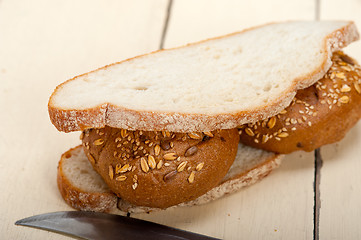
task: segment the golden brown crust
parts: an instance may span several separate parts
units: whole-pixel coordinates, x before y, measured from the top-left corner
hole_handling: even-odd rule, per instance
[[[124,128],[130,130],[143,130],[154,131],[166,130],[176,132],[211,131],[218,129],[229,129],[234,128],[249,122],[253,122],[267,118],[276,114],[289,105],[297,90],[310,86],[323,76],[331,64],[330,57],[333,51],[335,51],[358,39],[359,37],[356,27],[353,22],[348,22],[345,26],[334,32],[325,38],[324,47],[324,62],[312,72],[305,75],[297,79],[293,79],[293,83],[291,87],[285,90],[283,94],[264,105],[256,108],[238,112],[208,115],[202,114],[184,114],[168,112],[137,111],[119,106],[114,106],[108,103],[88,109],[58,109],[52,102],[52,98],[57,91],[62,88],[62,85],[77,78],[70,79],[57,87],[50,98],[48,105],[49,114],[52,122],[58,130],[67,132],[74,131],[83,130],[87,128],[97,128],[106,126],[110,126],[116,128]],[[113,65],[132,60],[133,58],[124,61],[112,64],[96,70],[104,70]],[[225,37],[240,33],[239,32],[213,39]],[[187,45],[198,44],[212,39],[207,40]],[[256,28],[251,28],[241,32],[245,32]],[[99,117],[97,113],[102,113]],[[151,54],[158,52],[158,51],[150,53]],[[159,51],[167,51],[168,49]],[[145,56],[143,55],[134,58]]]
[[[90,192],[83,190],[79,188],[74,184],[69,179],[63,169],[63,163],[65,159],[72,157],[72,152],[79,150],[83,146],[78,146],[73,148],[62,154],[61,159],[59,162],[57,176],[57,182],[59,190],[64,200],[72,207],[78,210],[88,211],[107,212],[116,207],[117,203],[117,197],[111,192]]]
[[[171,133],[167,131],[159,132],[133,131],[107,127],[100,129],[90,129],[84,132],[83,139],[84,151],[95,169],[101,176],[114,193],[126,201],[135,205],[160,208],[166,208],[184,202],[193,200],[202,195],[217,185],[224,177],[235,159],[239,139],[237,129],[216,131],[209,133]]]
[[[347,132],[361,117],[361,68],[355,61],[341,52],[336,52],[332,58],[333,64],[329,70],[323,78],[311,87],[298,91],[290,106],[277,115],[268,119],[252,124],[243,125],[240,131],[241,135],[241,142],[248,145],[270,151],[281,153],[288,153],[299,150],[311,151],[323,145],[333,143],[342,139]]]

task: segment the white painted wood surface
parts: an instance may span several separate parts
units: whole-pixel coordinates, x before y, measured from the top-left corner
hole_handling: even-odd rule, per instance
[[[77,133],[66,134],[58,132],[50,123],[47,112],[47,100],[55,86],[73,76],[116,61],[158,49],[160,44],[168,4],[167,0],[139,0],[135,1],[97,0],[57,1],[35,0],[0,0],[0,107],[2,111],[0,124],[0,239],[65,239],[69,237],[34,229],[15,226],[14,222],[18,219],[46,212],[71,210],[62,199],[56,187],[56,166],[62,152],[80,143]],[[238,193],[203,206],[175,209],[156,213],[133,215],[137,217],[188,230],[226,239],[313,239],[314,154],[297,152],[286,157],[282,166],[261,182]],[[268,22],[295,19],[314,20],[316,8],[314,0],[284,1],[280,0],[268,1],[264,0],[248,1],[229,0],[225,1],[208,0],[174,0],[164,47],[171,47],[239,30]],[[342,142],[321,149],[325,163],[321,171],[321,192],[320,239],[360,239],[361,230],[358,226],[361,219],[360,201],[361,193],[359,188],[361,176],[358,172],[360,155],[361,125],[359,124]],[[354,19],[361,27],[361,1],[353,0],[341,5],[338,0],[330,0],[321,4],[321,19],[330,18]],[[356,43],[346,50],[361,61],[361,43]]]
[[[346,136],[344,140],[338,143],[323,147],[321,152],[323,157],[323,166],[321,170],[321,175],[320,194],[321,199],[320,216],[320,239],[361,239],[361,173],[361,121]],[[321,5],[321,19],[331,19],[336,17],[342,19],[352,18],[360,30],[361,24],[361,1],[357,0],[351,0],[342,2],[335,0],[329,0]],[[349,46],[345,51],[361,63],[361,42],[359,41]]]

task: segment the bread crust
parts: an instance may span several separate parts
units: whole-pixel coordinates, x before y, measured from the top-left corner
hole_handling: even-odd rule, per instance
[[[305,73],[305,75],[291,81],[294,83],[280,95],[268,103],[257,108],[249,109],[243,111],[219,114],[204,114],[146,111],[138,111],[106,103],[87,109],[60,109],[55,106],[52,101],[53,96],[61,89],[64,84],[77,78],[70,79],[57,87],[51,96],[48,105],[48,109],[51,120],[58,130],[66,132],[82,130],[89,128],[98,128],[108,126],[116,128],[122,128],[130,130],[143,130],[154,131],[167,130],[173,132],[189,132],[212,131],[216,129],[229,129],[234,128],[246,123],[258,121],[275,115],[289,105],[298,90],[305,88],[313,84],[324,75],[331,65],[330,57],[334,51],[338,50],[359,38],[358,32],[353,22],[348,22],[345,26],[328,35],[324,40],[324,46],[322,51],[324,54],[324,59],[321,65],[316,67],[313,72]],[[187,45],[200,44],[210,40],[217,39],[249,31],[256,28],[252,28],[240,32]],[[115,64],[120,64],[146,55],[140,56],[106,66],[95,71],[106,69]],[[160,50],[149,54],[160,52],[169,50]],[[84,76],[88,73],[79,76]]]
[[[128,131],[106,127],[101,129],[91,129],[85,132],[83,139],[84,150],[95,170],[99,173],[110,188],[118,197],[134,205],[161,208],[166,208],[183,202],[190,201],[204,194],[218,184],[228,172],[236,156],[239,138],[237,129],[215,131],[207,133],[190,133],[189,134],[165,132]]]
[[[345,135],[357,122],[361,117],[361,68],[356,61],[341,52],[336,52],[332,58],[333,63],[331,67],[324,77],[311,87],[304,89],[298,91],[290,106],[274,117],[252,124],[243,125],[241,131],[240,141],[245,144],[253,147],[284,154],[299,150],[311,151],[324,145],[336,142],[342,139]]]
[[[63,166],[65,159],[71,158],[74,153],[82,152],[82,146],[78,146],[69,150],[62,155],[58,165],[57,180],[58,188],[64,200],[72,207],[78,210],[86,211],[107,212],[116,207],[118,199],[117,199],[116,195],[111,192],[89,192],[81,189],[72,182],[64,171]]]

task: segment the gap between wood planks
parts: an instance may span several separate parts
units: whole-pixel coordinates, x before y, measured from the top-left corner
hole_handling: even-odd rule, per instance
[[[320,210],[321,206],[320,189],[321,174],[321,170],[323,163],[320,148],[319,148],[314,151],[314,198],[313,219],[314,226],[313,233],[313,239],[315,240],[319,240],[319,230]],[[315,0],[315,20],[318,21],[320,20],[320,14],[321,0]]]

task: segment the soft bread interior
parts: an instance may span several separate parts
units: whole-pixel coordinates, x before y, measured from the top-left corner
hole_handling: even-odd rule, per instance
[[[237,156],[233,164],[228,173],[219,185],[204,195],[193,201],[181,204],[178,206],[190,206],[203,204],[221,197],[226,194],[234,192],[245,186],[252,184],[269,174],[271,170],[279,166],[282,156],[277,154],[253,148],[239,144]],[[72,149],[62,156],[59,172],[61,174],[60,181],[69,182],[71,185],[59,184],[63,187],[71,188],[71,191],[78,191],[97,194],[94,198],[98,200],[102,193],[110,194],[107,186],[100,176],[95,171],[92,167],[83,151],[82,147],[79,146]],[[138,206],[134,206],[118,198],[118,206],[114,205],[107,208],[110,212],[120,214],[126,212],[138,213],[154,211],[159,209],[150,208]],[[66,201],[72,206],[80,210],[78,204],[79,199],[71,198],[67,198]],[[95,212],[100,201],[95,201],[87,204],[87,210],[92,210],[92,208]]]
[[[62,170],[65,176],[73,186],[83,190],[84,192],[95,193],[109,192],[110,190],[101,177],[92,167],[84,153],[82,147],[77,147],[67,154],[62,158]]]

